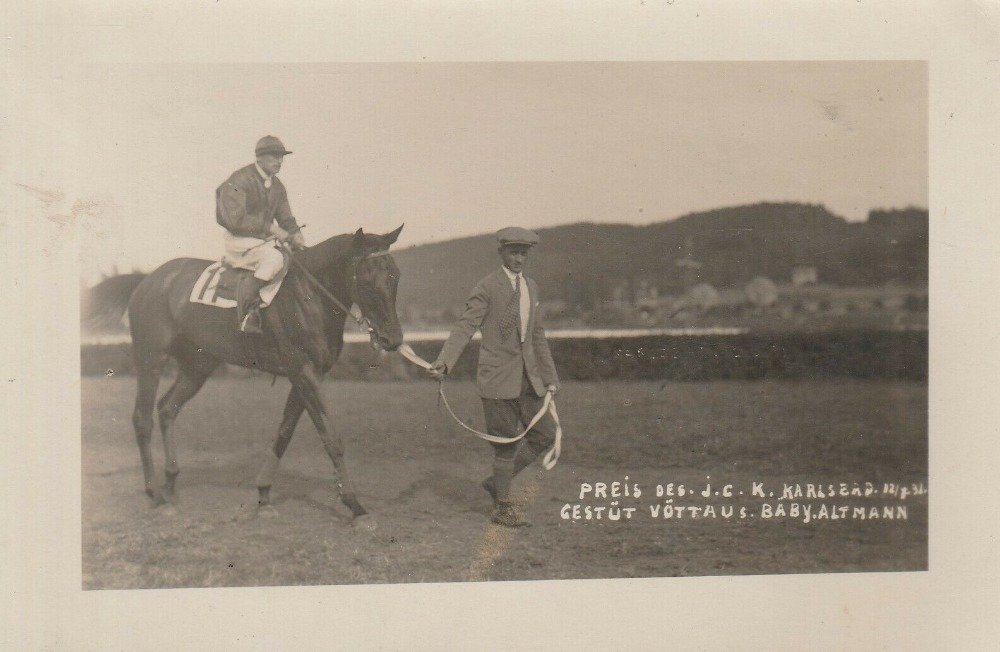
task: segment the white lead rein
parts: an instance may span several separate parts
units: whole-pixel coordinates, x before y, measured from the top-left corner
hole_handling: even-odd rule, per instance
[[[556,425],[555,440],[553,446],[544,457],[542,463],[546,470],[551,470],[557,463],[561,450],[562,430],[552,392],[546,392],[541,408],[521,433],[515,437],[507,438],[495,436],[477,430],[465,424],[454,412],[450,406],[443,390],[444,382],[439,382],[439,394],[448,412],[454,420],[466,430],[487,441],[500,444],[507,444],[516,442],[523,438],[530,429],[534,427],[547,411],[551,413]],[[417,355],[409,345],[404,343],[398,348],[398,352],[409,361],[426,370],[430,370],[432,365]]]

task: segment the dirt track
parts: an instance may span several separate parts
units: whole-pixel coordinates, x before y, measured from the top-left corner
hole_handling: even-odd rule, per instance
[[[734,382],[668,384],[627,382],[568,384],[559,400],[567,435],[562,462],[550,473],[533,466],[516,482],[517,492],[534,527],[510,531],[487,525],[489,497],[477,486],[488,470],[489,447],[458,431],[435,406],[433,384],[329,382],[324,389],[341,424],[360,497],[378,523],[373,532],[353,528],[331,489],[330,463],[305,418],[283,461],[274,490],[276,513],[256,518],[253,481],[260,452],[273,435],[287,388],[285,380],[270,388],[270,379],[214,378],[182,413],[177,425],[181,469],[177,510],[151,509],[144,493],[130,420],[133,378],[83,379],[83,588],[180,587],[481,580],[506,580],[925,569],[927,565],[927,495],[871,502],[906,506],[906,521],[760,519],[761,499],[748,497],[754,480],[780,493],[783,483],[896,482],[926,482],[926,387],[918,383],[821,381],[788,383]],[[745,518],[650,518],[648,505],[657,503],[654,486],[671,482],[702,488],[708,475],[713,483],[730,483],[745,496],[676,498],[674,505],[744,505],[753,516]],[[603,500],[579,500],[580,482],[623,481],[641,485],[643,497],[621,499],[620,506],[638,507],[631,520],[569,521],[559,517],[566,503],[609,504]],[[473,422],[481,420],[477,401],[468,383],[450,387],[455,402]],[[840,498],[802,503],[866,504],[862,498]],[[153,449],[162,474],[162,451],[157,434]]]

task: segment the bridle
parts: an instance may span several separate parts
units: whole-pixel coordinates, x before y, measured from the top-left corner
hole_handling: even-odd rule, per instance
[[[326,298],[332,302],[341,312],[352,317],[360,328],[368,333],[373,347],[377,349],[381,348],[379,342],[380,334],[369,319],[361,313],[359,304],[359,311],[355,313],[346,306],[329,291],[302,263],[297,260],[286,244],[282,242],[282,247],[307,280]],[[391,251],[387,249],[370,253],[364,256],[351,258],[351,278],[350,294],[353,300],[357,294],[357,271],[358,263],[370,259],[390,255]]]
[[[373,252],[361,257],[352,257],[351,264],[351,285],[350,289],[351,295],[359,309],[358,313],[348,312],[355,320],[359,327],[366,331],[369,335],[372,347],[377,350],[381,349],[380,339],[382,336],[368,317],[364,316],[361,312],[361,305],[357,300],[357,271],[359,263],[370,259],[392,255],[390,251],[387,249],[385,250]],[[338,300],[337,305],[342,308],[342,305]]]

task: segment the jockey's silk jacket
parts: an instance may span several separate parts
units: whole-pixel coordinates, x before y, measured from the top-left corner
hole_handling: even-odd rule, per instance
[[[514,293],[511,282],[502,269],[498,269],[478,283],[467,300],[463,314],[454,326],[438,357],[451,370],[476,330],[480,330],[482,335],[477,374],[477,386],[481,397],[491,399],[514,399],[520,396],[523,377],[526,373],[537,396],[544,396],[546,385],[559,385],[557,374],[539,315],[539,297],[537,285],[533,279],[525,277],[530,296],[530,312],[523,345],[517,329],[511,329],[504,333],[500,326],[504,310]]]
[[[298,228],[290,208],[285,187],[277,176],[272,177],[271,189],[264,188],[264,181],[253,163],[236,171],[222,184],[216,189],[216,218],[218,223],[234,235],[239,236],[266,239],[270,234],[271,223],[275,221],[285,230],[291,232]]]

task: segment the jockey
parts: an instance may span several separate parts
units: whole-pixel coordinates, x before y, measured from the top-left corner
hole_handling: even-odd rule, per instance
[[[290,154],[279,139],[269,135],[260,139],[255,146],[256,162],[234,172],[216,191],[216,218],[218,223],[226,229],[225,240],[226,261],[232,266],[254,271],[253,277],[240,284],[237,294],[240,332],[261,334],[260,289],[284,273],[285,261],[282,252],[264,240],[272,237],[281,242],[288,242],[294,250],[304,249],[306,245],[299,226],[291,212],[285,188],[276,176],[285,155]]]

